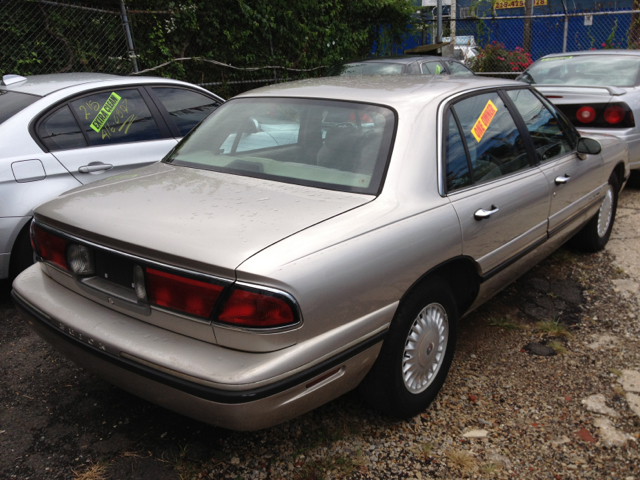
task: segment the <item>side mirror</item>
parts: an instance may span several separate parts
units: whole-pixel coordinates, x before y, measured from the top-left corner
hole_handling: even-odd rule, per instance
[[[601,153],[602,147],[598,141],[590,138],[581,137],[578,141],[577,150],[578,155],[581,160],[585,160],[587,157],[587,155],[593,155]]]

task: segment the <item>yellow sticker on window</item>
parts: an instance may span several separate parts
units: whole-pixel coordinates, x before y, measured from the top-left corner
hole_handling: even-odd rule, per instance
[[[97,133],[99,133],[106,123],[120,101],[121,97],[114,92],[113,91],[94,119],[90,125],[91,128]]]
[[[436,74],[440,74],[441,73],[442,69],[439,63],[438,65],[437,63],[436,68]]]
[[[471,132],[477,141],[480,142],[487,129],[495,116],[498,110],[491,100],[489,100],[483,110],[481,114],[471,130]]]

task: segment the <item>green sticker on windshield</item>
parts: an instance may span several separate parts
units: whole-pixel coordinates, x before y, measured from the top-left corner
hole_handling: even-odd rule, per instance
[[[547,61],[549,61],[564,60],[573,58],[573,56],[563,56],[561,57],[557,57],[545,58],[541,59],[542,62]]]
[[[121,97],[114,92],[113,91],[92,122],[90,126],[96,133],[99,133],[106,123],[112,113],[115,109],[119,102]]]
[[[439,63],[438,65],[437,63],[436,68],[436,74],[440,74],[442,69]]]

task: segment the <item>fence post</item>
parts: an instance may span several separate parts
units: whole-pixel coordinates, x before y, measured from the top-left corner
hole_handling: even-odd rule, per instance
[[[568,32],[569,20],[568,13],[566,5],[565,0],[561,0],[565,15],[564,24],[563,43],[562,52],[566,54]]]
[[[139,72],[136,55],[130,30],[124,2],[124,0],[120,0],[121,13],[127,41],[129,53],[129,55],[132,60],[133,64],[134,72]]]

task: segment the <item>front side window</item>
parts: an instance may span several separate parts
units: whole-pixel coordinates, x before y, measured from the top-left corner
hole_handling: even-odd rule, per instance
[[[447,191],[452,191],[465,186],[471,185],[472,181],[467,158],[462,138],[456,121],[451,111],[448,111],[448,118],[449,116],[445,148],[446,177],[447,183]]]
[[[137,89],[128,89],[102,92],[91,94],[70,102],[70,107],[80,122],[92,145],[104,145],[160,139],[162,136],[154,119],[141,95]]]
[[[451,107],[456,114],[460,124],[465,142],[468,148],[474,183],[479,183],[491,180],[530,167],[530,162],[523,139],[511,114],[497,92],[492,92],[466,98],[456,103]]]
[[[570,152],[573,150],[572,146],[569,140],[557,118],[530,90],[524,89],[518,90],[508,90],[507,94],[513,102],[523,119],[533,141],[538,161],[545,161]]]
[[[439,62],[426,62],[421,65],[423,75],[424,74],[439,75],[443,75],[447,74],[445,67]]]
[[[202,120],[220,105],[220,103],[204,95],[188,90],[180,88],[153,87],[153,91],[166,109],[175,123],[182,137],[188,133]]]
[[[38,126],[38,135],[43,142],[50,151],[65,150],[87,147],[86,141],[79,126],[67,105],[65,105],[44,119]]]
[[[230,101],[219,108],[199,125],[164,161],[168,163],[284,182],[358,193],[376,194],[379,190],[389,156],[395,124],[395,114],[389,109],[373,105],[323,100],[276,98],[247,98]]]

